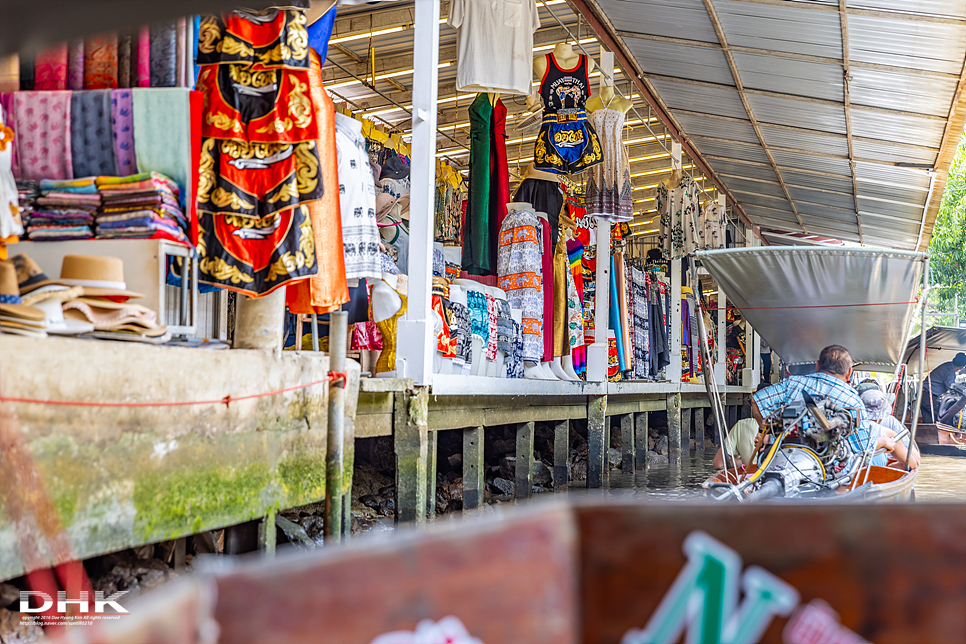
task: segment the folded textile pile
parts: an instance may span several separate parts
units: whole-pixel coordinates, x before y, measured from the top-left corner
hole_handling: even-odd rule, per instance
[[[27,238],[34,241],[51,241],[85,239],[93,238],[94,215],[100,204],[100,197],[93,177],[68,180],[42,180],[39,185],[40,197],[35,200],[26,229]]]
[[[97,177],[96,182],[102,203],[96,218],[96,236],[100,239],[123,238],[162,238],[183,243],[187,242],[188,223],[180,203],[180,190],[178,184],[157,171],[124,177]]]

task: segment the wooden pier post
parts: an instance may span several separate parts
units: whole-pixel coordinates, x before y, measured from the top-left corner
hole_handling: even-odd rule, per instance
[[[638,449],[636,440],[633,414],[624,414],[620,416],[622,458],[621,467],[623,473],[633,473],[635,469],[636,457]]]
[[[330,382],[328,395],[327,442],[324,531],[326,540],[340,541],[345,531],[345,521],[351,522],[351,513],[348,518],[344,516],[345,496],[349,495],[351,504],[351,464],[348,471],[350,485],[346,485],[346,469],[345,452],[346,442],[354,446],[354,436],[346,436],[345,407],[345,382]],[[330,370],[338,372],[346,371],[347,322],[348,314],[342,311],[330,313]],[[301,344],[301,337],[296,341]]]
[[[705,421],[705,411],[703,407],[694,408],[694,449],[698,452],[703,452],[705,449],[705,430],[706,426]]]
[[[681,424],[682,420],[681,415],[681,397],[680,393],[668,394],[666,407],[667,413],[668,439],[668,460],[670,465],[680,465],[682,440],[681,439],[682,431]]]
[[[434,431],[427,431],[427,448],[426,471],[426,518],[431,519],[435,518],[436,510],[437,466],[438,450],[438,433]]]
[[[276,514],[273,508],[260,522],[258,535],[259,545],[259,550],[263,551],[266,556],[270,557],[274,557],[276,549],[276,524],[275,520]]]
[[[484,427],[479,426],[463,430],[463,512],[478,510],[484,503]]]
[[[570,427],[569,420],[563,420],[555,423],[554,428],[554,465],[553,469],[554,485],[554,491],[564,491],[568,488],[569,480],[569,435]]]
[[[635,468],[638,470],[646,469],[646,454],[648,450],[649,440],[649,417],[648,412],[638,412],[635,416],[635,441],[636,449]]]
[[[426,467],[428,451],[428,394],[426,388],[419,388],[414,392],[397,392],[394,398],[394,447],[396,459],[396,522],[423,522],[426,516]]]
[[[681,411],[681,453],[684,458],[689,458],[691,451],[692,412],[692,408],[683,408]]]
[[[607,466],[607,452],[609,445],[605,444],[605,428],[607,423],[606,412],[606,396],[592,397],[588,404],[587,422],[588,444],[587,488],[600,488],[603,484],[605,470]]]
[[[518,424],[516,431],[515,489],[515,498],[520,499],[527,499],[532,495],[534,450],[533,451],[534,435],[534,421]]]

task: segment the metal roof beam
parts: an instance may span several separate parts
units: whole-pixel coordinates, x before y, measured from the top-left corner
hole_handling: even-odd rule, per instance
[[[850,7],[846,7],[845,12],[850,15],[884,18],[905,21],[919,22],[937,24],[962,25],[966,24],[964,19],[920,13],[887,11],[883,10],[873,10]],[[737,0],[735,1],[755,4],[817,11],[838,12],[839,8],[834,6],[801,2],[792,3],[786,0]]]
[[[771,164],[780,184],[782,190],[793,212],[802,228],[802,232],[807,232],[805,225],[800,216],[793,200],[784,182],[779,167],[772,154],[756,120],[754,113],[746,97],[739,72],[728,44],[727,39],[711,0],[703,0],[706,11],[711,21],[726,59],[740,99],[763,149]]]
[[[849,157],[845,155],[821,152],[796,148],[790,148],[782,146],[773,146],[769,146],[770,150],[793,153],[825,158],[844,160],[848,161]],[[761,146],[757,145],[759,144],[718,137],[714,137],[698,135],[693,135],[693,139],[710,141],[756,148]],[[896,163],[890,164],[877,160],[858,157],[854,160],[868,163],[882,165],[888,167],[900,167]],[[755,163],[732,158],[731,157],[730,161],[738,163]],[[802,171],[795,168],[786,168],[795,171]],[[758,162],[757,165],[768,165]],[[842,177],[846,175],[830,175]]]
[[[733,52],[769,56],[786,59],[841,66],[843,60],[836,58],[796,53],[730,44],[729,47]],[[959,79],[958,74],[916,68],[865,62],[851,61],[851,67],[908,75],[912,76],[942,79]],[[618,31],[620,37],[711,49],[722,50],[721,44],[717,43],[627,31]]]
[[[853,197],[855,209],[855,216],[860,239],[863,240],[862,221],[859,213],[858,188],[856,176],[856,164],[853,147],[852,118],[850,100],[850,83],[852,78],[850,74],[848,24],[846,0],[839,0],[839,16],[841,31],[841,37],[844,99],[848,153],[848,157],[853,189]]]

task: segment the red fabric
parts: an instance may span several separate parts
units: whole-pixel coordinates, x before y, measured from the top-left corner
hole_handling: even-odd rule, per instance
[[[554,356],[554,293],[553,270],[553,249],[550,225],[548,221],[540,217],[543,245],[542,269],[543,277],[543,300],[544,322],[543,326],[544,340],[544,351],[543,358],[544,362],[552,361]]]
[[[489,219],[491,230],[491,239],[498,240],[500,231],[503,221],[507,215],[507,205],[510,201],[509,177],[506,144],[506,127],[507,109],[499,98],[494,104],[491,124],[492,132],[490,162],[490,196]],[[497,260],[498,244],[492,244],[491,266],[497,267]]]

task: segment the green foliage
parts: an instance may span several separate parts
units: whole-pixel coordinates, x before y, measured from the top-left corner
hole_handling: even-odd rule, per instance
[[[930,307],[952,312],[955,295],[959,295],[959,314],[962,318],[966,309],[966,135],[961,140],[949,172],[941,203],[929,245],[932,284],[940,287],[930,293]],[[931,324],[952,324],[952,319],[934,318]]]

